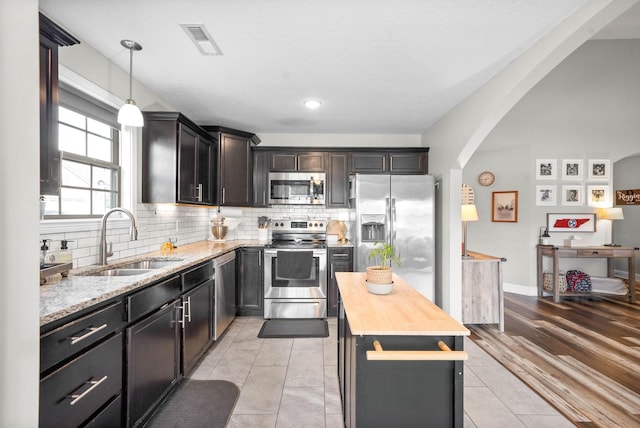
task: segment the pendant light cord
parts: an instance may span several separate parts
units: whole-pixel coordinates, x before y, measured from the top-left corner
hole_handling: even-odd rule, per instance
[[[133,54],[133,47],[131,47],[129,48],[130,52],[130,67],[129,86],[129,98],[131,101],[132,97],[132,74]]]

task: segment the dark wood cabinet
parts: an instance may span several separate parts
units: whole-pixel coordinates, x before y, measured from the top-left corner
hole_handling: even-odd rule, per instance
[[[180,203],[202,205],[214,205],[214,171],[215,145],[212,137],[200,127],[178,112],[143,112],[145,119],[145,126],[142,132],[142,203]]]
[[[59,191],[60,179],[60,155],[58,145],[58,92],[59,88],[58,71],[58,49],[62,46],[71,46],[81,42],[72,36],[44,15],[39,14],[40,60],[40,188],[41,195],[57,195]]]
[[[293,172],[297,171],[304,172],[325,172],[325,152],[288,152],[272,151],[270,158],[270,171],[277,172]]]
[[[336,316],[338,313],[338,287],[335,275],[336,272],[353,272],[353,247],[329,247],[327,251],[328,263],[327,300],[327,312],[328,316]]]
[[[252,154],[253,156],[253,175],[252,198],[252,206],[257,207],[268,207],[268,182],[269,160],[269,152],[254,150]]]
[[[351,158],[350,173],[376,174],[384,173],[395,174],[428,174],[428,148],[424,149],[381,150],[369,151],[355,151],[351,153]]]
[[[237,251],[238,262],[237,279],[237,314],[240,316],[263,316],[264,312],[263,277],[263,263],[264,249],[256,247],[247,247]]]
[[[326,176],[326,187],[327,191],[326,200],[326,206],[332,208],[349,208],[348,175],[348,160],[349,156],[347,152],[330,153],[327,154],[328,169]]]
[[[260,140],[253,134],[238,130],[216,126],[202,126],[206,131],[214,137],[217,142],[217,160],[216,167],[217,173],[215,201],[219,206],[251,206],[253,198],[252,191],[252,157],[251,150],[252,146],[258,144]]]
[[[182,328],[182,372],[185,376],[189,373],[212,342],[212,335],[211,331],[212,327],[213,293],[213,280],[210,279],[182,296],[181,324]]]
[[[188,270],[181,274],[183,291],[180,318],[180,323],[182,334],[182,344],[181,373],[186,376],[196,364],[201,356],[208,348],[212,342],[212,334],[214,310],[214,286],[213,277],[214,271],[212,262],[208,261]]]
[[[68,363],[46,376],[40,381],[39,426],[43,428],[54,427],[70,427],[83,426],[102,406],[109,406],[115,401],[119,401],[122,388],[122,378],[123,370],[122,361],[123,339],[121,332],[98,344]],[[109,426],[116,427],[122,426],[121,415],[116,411],[102,416],[101,420],[109,419]]]
[[[127,415],[126,422],[127,427],[141,426],[150,415],[153,409],[157,406],[179,381],[180,375],[179,353],[180,347],[179,325],[177,315],[181,301],[175,300],[158,311],[127,329]]]

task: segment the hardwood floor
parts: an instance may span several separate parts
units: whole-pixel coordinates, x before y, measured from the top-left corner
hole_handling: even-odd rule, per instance
[[[505,293],[505,332],[501,334],[494,326],[476,325],[469,326],[472,331],[471,339],[544,398],[578,427],[640,427],[640,305],[628,303],[627,297],[566,297],[556,304],[549,298],[541,298]]]

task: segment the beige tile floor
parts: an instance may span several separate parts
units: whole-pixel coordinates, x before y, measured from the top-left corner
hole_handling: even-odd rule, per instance
[[[343,427],[337,372],[336,318],[329,318],[330,337],[326,338],[304,339],[258,339],[257,335],[264,321],[260,318],[242,317],[235,320],[224,335],[208,352],[190,377],[197,379],[221,379],[233,382],[242,389],[228,427],[233,428],[283,428],[287,427],[328,428]],[[465,364],[464,385],[465,428],[544,427],[562,428],[574,426],[471,341],[467,339],[464,344],[470,358]]]

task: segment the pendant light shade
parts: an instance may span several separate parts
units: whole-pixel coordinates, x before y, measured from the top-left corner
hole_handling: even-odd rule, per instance
[[[129,90],[129,97],[124,105],[119,110],[117,118],[118,123],[129,126],[136,127],[140,127],[144,126],[144,122],[142,114],[132,97],[132,73],[133,51],[138,51],[142,50],[142,46],[136,42],[131,40],[122,40],[121,45],[130,50]]]

